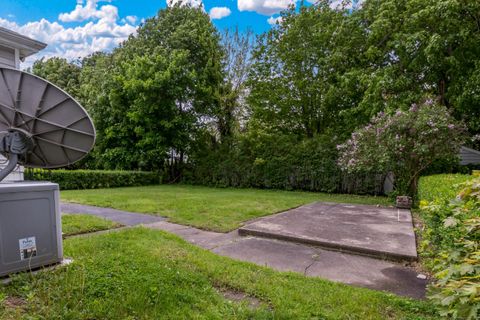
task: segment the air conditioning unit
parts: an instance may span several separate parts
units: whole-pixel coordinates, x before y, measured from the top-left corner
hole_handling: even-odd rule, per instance
[[[59,263],[63,260],[61,221],[59,206],[59,186],[53,183],[45,182],[18,182],[16,183],[0,183],[0,277],[16,272],[34,269],[43,266]]]

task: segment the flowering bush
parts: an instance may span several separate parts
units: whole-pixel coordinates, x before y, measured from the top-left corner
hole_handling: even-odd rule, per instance
[[[433,259],[433,271],[437,280],[430,286],[429,297],[439,307],[442,316],[455,319],[479,319],[480,315],[480,178],[463,184],[465,188],[455,200],[449,202],[445,200],[438,200],[421,206],[422,215],[425,223],[424,241],[436,249],[432,251]]]
[[[418,179],[421,173],[435,160],[445,159],[456,157],[464,138],[464,127],[451,116],[445,107],[435,103],[431,98],[418,105],[414,103],[408,111],[399,110],[392,114],[380,113],[372,119],[369,125],[353,133],[350,139],[344,144],[337,146],[340,152],[339,164],[342,169],[351,172],[367,171],[378,172],[393,172],[395,177],[395,185],[397,194],[415,196],[417,189]]]

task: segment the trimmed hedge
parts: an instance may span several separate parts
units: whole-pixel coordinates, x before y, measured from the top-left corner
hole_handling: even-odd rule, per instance
[[[93,170],[55,170],[29,169],[25,171],[25,180],[44,181],[57,182],[62,190],[85,189],[110,188],[117,187],[136,186],[161,184],[161,174],[154,172],[130,171],[115,171]]]
[[[337,151],[335,141],[329,136],[319,136],[309,139],[299,140],[294,137],[283,135],[260,134],[252,137],[247,135],[242,136],[234,143],[225,143],[221,145],[212,145],[208,148],[200,148],[189,158],[189,162],[186,166],[182,180],[185,183],[217,187],[229,187],[292,190],[300,190],[316,192],[366,194],[382,194],[385,175],[368,173],[360,174],[347,174],[341,171],[336,162],[337,158]]]

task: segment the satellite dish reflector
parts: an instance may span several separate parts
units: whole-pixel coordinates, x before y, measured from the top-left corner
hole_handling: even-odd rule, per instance
[[[28,167],[45,168],[57,168],[70,165],[86,156],[95,143],[95,130],[91,119],[83,107],[69,95],[54,85],[45,80],[31,74],[8,68],[0,68],[0,152],[11,159],[12,154],[16,154],[19,163]]]

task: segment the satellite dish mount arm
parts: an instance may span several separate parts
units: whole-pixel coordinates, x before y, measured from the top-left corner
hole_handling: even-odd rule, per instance
[[[24,155],[33,149],[33,142],[31,136],[27,133],[22,130],[16,129],[11,129],[7,131],[0,132],[0,153],[7,154],[9,162],[7,166],[2,170],[0,170],[0,181],[7,177],[15,168],[17,166],[20,155]]]

